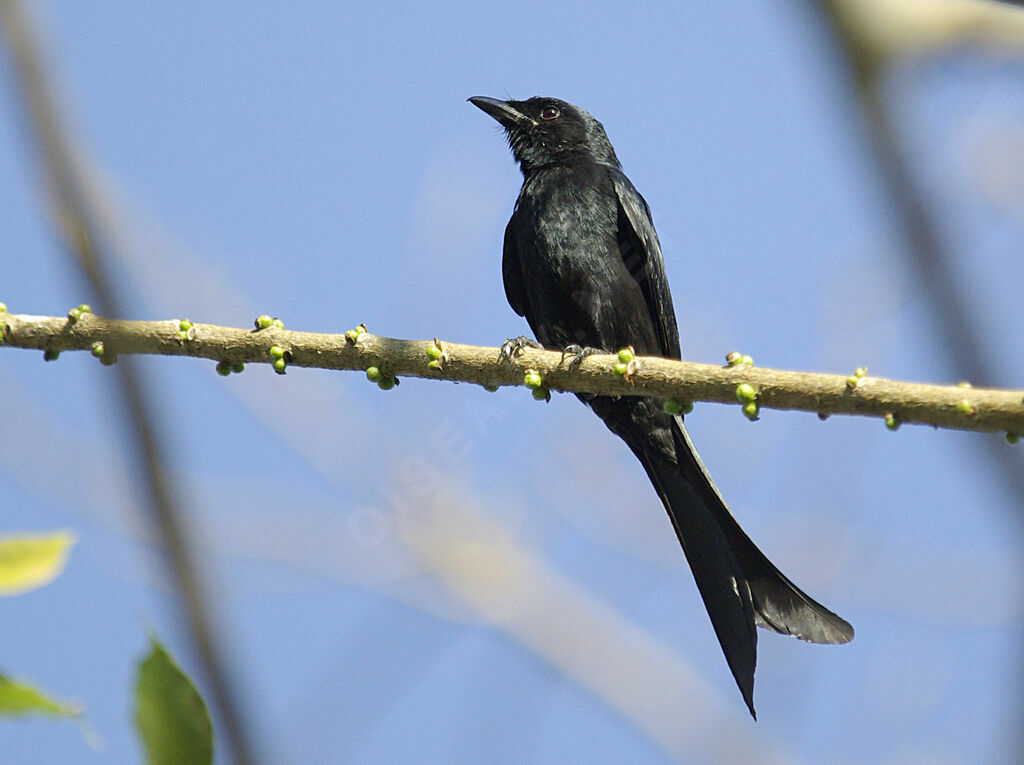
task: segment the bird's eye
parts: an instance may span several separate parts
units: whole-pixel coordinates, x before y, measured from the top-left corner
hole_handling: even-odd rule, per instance
[[[559,110],[553,106],[547,106],[542,109],[540,115],[542,120],[548,121],[556,119],[560,114]]]

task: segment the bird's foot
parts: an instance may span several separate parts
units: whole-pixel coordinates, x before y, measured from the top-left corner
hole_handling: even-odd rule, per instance
[[[598,349],[589,347],[583,347],[576,344],[570,344],[563,349],[560,363],[564,363],[567,356],[571,357],[568,365],[568,369],[570,373],[576,370],[586,357],[598,352]]]
[[[519,337],[507,339],[501,346],[500,355],[501,360],[508,362],[514,357],[520,356],[524,348],[544,349],[542,345],[534,340],[525,336],[519,336]]]

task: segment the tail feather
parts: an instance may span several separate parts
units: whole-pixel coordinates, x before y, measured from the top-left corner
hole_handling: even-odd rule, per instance
[[[758,626],[816,643],[845,643],[853,639],[853,627],[806,595],[778,570],[750,540],[732,516],[692,444],[680,418],[667,418],[652,399],[641,398],[585,397],[586,401],[613,432],[620,436],[639,459],[658,492],[674,526],[729,667],[754,719],[753,689]]]
[[[755,607],[745,574],[733,551],[730,541],[705,502],[679,472],[675,464],[661,453],[634,449],[641,462],[658,491],[672,521],[729,667],[752,716],[756,719],[753,697],[757,637],[755,625]]]
[[[854,638],[854,629],[849,623],[808,596],[777,569],[749,538],[729,511],[702,462],[681,422],[677,418],[673,428],[676,441],[676,451],[681,475],[701,496],[704,504],[710,507],[743,571],[749,585],[758,626],[814,643],[835,644],[847,643]]]

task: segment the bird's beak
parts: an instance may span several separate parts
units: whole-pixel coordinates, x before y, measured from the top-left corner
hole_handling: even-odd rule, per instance
[[[526,124],[537,125],[536,121],[529,116],[515,109],[507,102],[487,97],[471,97],[466,99],[492,117],[507,129]]]

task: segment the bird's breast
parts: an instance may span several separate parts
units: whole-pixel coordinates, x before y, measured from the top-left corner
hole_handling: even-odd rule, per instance
[[[532,259],[540,266],[552,270],[552,277],[581,277],[593,270],[595,257],[599,261],[613,254],[618,260],[616,235],[617,213],[607,197],[603,197],[592,188],[568,183],[558,183],[527,203],[524,211],[532,223],[526,227],[529,241],[525,243],[527,251],[534,250]]]
[[[553,346],[573,344],[607,349],[632,344],[645,345],[653,330],[647,332],[650,321],[640,288],[625,267],[618,241],[618,210],[614,190],[587,178],[568,176],[524,186],[515,213],[516,248],[524,290],[526,316],[541,343]]]

